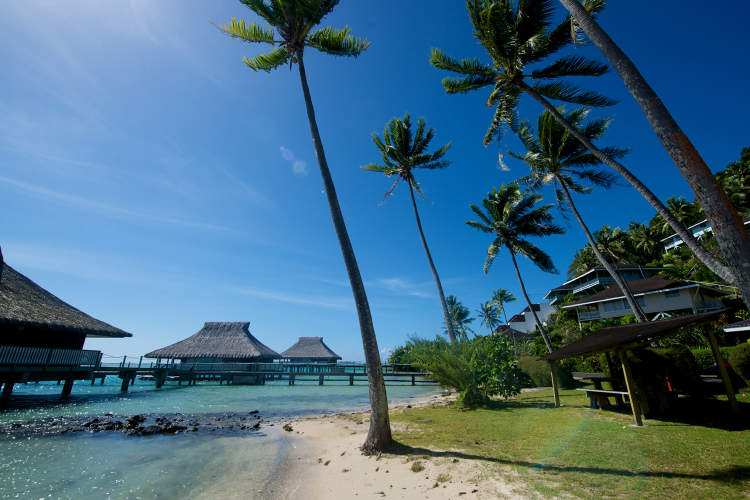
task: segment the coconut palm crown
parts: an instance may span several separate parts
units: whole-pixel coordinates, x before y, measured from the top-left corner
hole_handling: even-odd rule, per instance
[[[228,24],[216,25],[221,31],[233,38],[250,43],[266,43],[275,47],[270,51],[251,58],[242,58],[246,65],[256,71],[262,70],[268,72],[280,66],[299,62],[299,55],[308,47],[333,56],[356,57],[369,47],[369,41],[351,36],[348,26],[338,30],[329,27],[314,29],[334,8],[340,0],[239,0],[272,27],[266,27],[254,22],[247,22],[233,18]],[[279,38],[275,38],[273,27],[277,31]]]
[[[442,84],[449,94],[462,93],[491,86],[492,90],[486,104],[496,108],[494,117],[484,139],[485,146],[502,137],[502,125],[507,124],[512,131],[517,131],[519,123],[516,109],[523,93],[529,86],[523,80],[527,78],[533,79],[531,90],[549,99],[595,107],[614,105],[617,101],[560,79],[575,76],[602,76],[610,70],[606,64],[580,56],[566,55],[531,71],[527,71],[527,66],[543,61],[567,45],[575,42],[586,43],[585,39],[570,37],[576,28],[569,15],[557,26],[552,27],[552,19],[557,1],[553,0],[520,0],[516,3],[510,0],[467,0],[466,4],[474,35],[493,61],[489,63],[480,62],[480,58],[457,60],[438,49],[433,49],[430,61],[433,66],[464,76],[443,78]],[[583,4],[589,11],[595,13],[603,10],[604,1],[591,0]]]

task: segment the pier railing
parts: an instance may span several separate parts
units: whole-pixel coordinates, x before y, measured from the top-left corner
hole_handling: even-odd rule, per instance
[[[131,366],[137,366],[144,369],[165,368],[196,372],[232,372],[263,373],[276,372],[285,374],[290,373],[315,373],[348,375],[349,374],[367,374],[366,365],[362,363],[345,362],[335,363],[296,363],[286,362],[264,363],[200,363],[190,362],[182,363],[178,360],[169,359],[146,363],[135,363]],[[383,374],[395,374],[400,373],[421,374],[425,372],[409,364],[382,364]],[[130,367],[131,363],[123,362],[119,365]]]
[[[4,346],[0,346],[0,365],[21,365],[54,366],[98,366],[101,356],[101,351],[70,349],[61,349],[34,347]]]

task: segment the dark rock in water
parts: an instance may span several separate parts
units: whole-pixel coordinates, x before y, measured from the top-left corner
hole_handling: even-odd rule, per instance
[[[254,429],[259,429],[260,427],[260,422],[255,423],[252,427]]]
[[[169,424],[162,429],[162,433],[167,434],[173,434],[186,430],[187,428],[186,426],[170,424]]]
[[[258,414],[259,412],[258,410],[255,410],[248,412],[248,414]]]
[[[128,436],[138,435],[138,430],[134,428],[130,428],[125,431],[125,435]]]
[[[157,425],[151,425],[149,426],[143,427],[139,427],[138,430],[140,435],[147,435],[160,434],[162,431],[162,427],[161,427]]]

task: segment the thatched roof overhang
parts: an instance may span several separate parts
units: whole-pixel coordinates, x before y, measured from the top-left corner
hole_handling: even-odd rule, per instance
[[[87,337],[132,337],[132,334],[96,319],[71,306],[35,283],[3,262],[3,271],[0,280],[0,324],[8,326],[29,327],[35,329],[83,334]]]
[[[698,327],[715,320],[731,309],[724,309],[705,313],[642,323],[637,323],[605,327],[599,329],[553,352],[538,358],[547,361],[594,355],[617,350],[632,350],[649,344],[655,340],[678,334],[683,331]]]
[[[288,349],[280,354],[285,359],[299,358],[310,359],[334,359],[341,360],[342,358],[330,349],[323,341],[323,337],[299,337],[298,342]]]
[[[206,322],[201,330],[187,339],[149,353],[144,356],[150,358],[219,358],[243,360],[250,359],[266,360],[281,359],[280,355],[263,344],[249,332],[249,322]]]

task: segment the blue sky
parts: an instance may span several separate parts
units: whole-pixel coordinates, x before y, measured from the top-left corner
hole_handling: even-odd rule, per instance
[[[95,317],[134,334],[130,340],[88,340],[86,346],[114,356],[137,356],[192,335],[207,321],[251,321],[250,331],[273,350],[284,351],[302,335],[320,336],[346,360],[363,360],[356,312],[315,159],[297,69],[255,74],[240,61],[264,48],[230,40],[209,23],[254,16],[236,0],[179,1],[5,0],[0,8],[0,239],[6,262],[65,301]],[[391,183],[382,176],[357,168],[379,159],[370,133],[381,133],[388,119],[409,112],[436,129],[435,147],[452,142],[447,158],[454,163],[444,171],[420,173],[418,179],[432,205],[420,201],[421,221],[445,290],[474,310],[500,286],[520,297],[509,313],[525,307],[508,254],[501,256],[487,277],[481,271],[491,238],[464,225],[473,215],[468,205],[480,202],[487,192],[526,173],[524,164],[507,158],[508,172],[498,168],[498,148],[481,145],[493,111],[484,106],[488,90],[449,97],[439,83],[445,75],[427,62],[433,46],[459,58],[485,56],[473,38],[462,0],[342,2],[324,23],[369,39],[373,45],[358,59],[340,59],[306,52],[308,78],[326,153],[369,298],[381,351],[402,344],[410,333],[430,337],[442,330],[442,312],[418,235],[406,188],[400,187],[386,203],[378,205]],[[701,1],[611,2],[599,21],[636,64],[715,172],[727,166],[750,141],[743,118],[749,114],[746,24],[750,3],[732,1]],[[603,144],[633,148],[623,163],[663,199],[675,194],[694,198],[616,74],[578,82],[622,101],[612,108],[594,111],[591,116],[616,115]],[[619,188],[577,200],[590,228],[648,220],[655,212],[632,188]],[[553,256],[561,275],[547,275],[522,261],[521,272],[534,302],[562,282],[574,251],[586,243],[580,228],[572,226],[567,234],[536,242]],[[520,115],[534,121],[541,107],[525,97]],[[522,151],[519,141],[508,134],[502,148]],[[579,54],[602,59],[594,46],[578,50]]]

